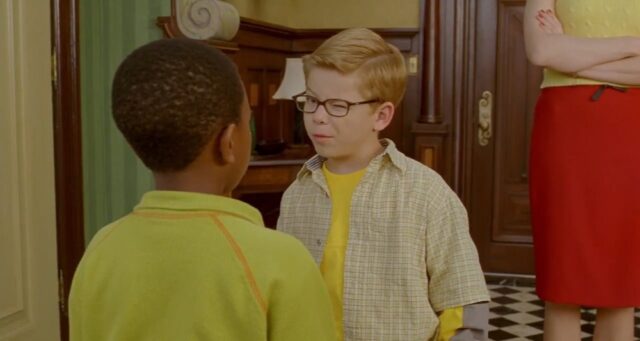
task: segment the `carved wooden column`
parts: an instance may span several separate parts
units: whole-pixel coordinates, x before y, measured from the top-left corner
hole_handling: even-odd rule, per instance
[[[441,21],[441,0],[424,0],[423,4],[424,8],[424,17],[422,18],[423,32],[423,63],[424,69],[422,106],[423,110],[418,120],[420,123],[440,123],[442,120],[442,115],[440,111],[440,74],[441,70],[440,59],[441,46],[440,48],[441,29],[440,25]]]
[[[421,112],[414,123],[412,129],[414,140],[414,157],[438,172],[458,193],[462,193],[461,172],[465,158],[465,150],[464,146],[467,122],[469,118],[467,114],[470,104],[468,95],[474,73],[474,56],[470,47],[474,42],[475,0],[421,0],[422,12],[421,29],[423,33],[423,70]]]

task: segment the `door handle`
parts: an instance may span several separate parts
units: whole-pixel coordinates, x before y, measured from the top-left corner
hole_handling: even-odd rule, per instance
[[[493,100],[493,94],[489,91],[484,91],[480,100],[478,104],[479,109],[478,132],[478,141],[481,146],[487,146],[492,136],[492,122]]]

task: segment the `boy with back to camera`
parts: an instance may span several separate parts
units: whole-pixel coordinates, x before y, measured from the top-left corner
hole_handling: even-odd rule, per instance
[[[489,297],[474,245],[469,235],[466,211],[457,196],[435,172],[398,151],[392,141],[378,138],[379,133],[389,125],[404,94],[407,75],[403,55],[395,48],[369,29],[348,29],[330,38],[311,54],[303,58],[307,90],[294,98],[304,117],[304,125],[318,155],[307,161],[282,199],[278,229],[296,236],[305,244],[319,265],[331,296],[340,340],[487,340]]]
[[[328,295],[318,269],[304,247],[292,237],[264,228],[261,215],[254,207],[228,197],[247,169],[251,145],[249,105],[239,76],[230,59],[213,47],[185,39],[172,39],[153,42],[134,51],[120,65],[113,81],[112,108],[114,121],[138,156],[153,173],[156,190],[146,193],[132,213],[101,229],[91,242],[75,274],[70,299],[70,340],[100,341],[105,340],[239,340],[335,340],[335,332]]]

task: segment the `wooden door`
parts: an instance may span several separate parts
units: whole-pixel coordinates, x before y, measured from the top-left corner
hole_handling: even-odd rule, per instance
[[[474,127],[468,136],[472,141],[472,169],[470,217],[474,236],[485,272],[532,274],[534,270],[528,186],[528,167],[529,145],[535,103],[538,95],[542,74],[541,69],[528,63],[524,49],[523,20],[525,0],[482,0],[477,2],[476,13],[475,70],[474,103]]]

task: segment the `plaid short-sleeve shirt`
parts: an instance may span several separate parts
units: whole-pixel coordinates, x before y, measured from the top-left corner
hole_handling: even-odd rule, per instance
[[[370,163],[360,183],[353,194],[344,272],[344,340],[428,340],[434,336],[438,326],[437,312],[446,309],[490,300],[475,248],[469,234],[466,210],[456,195],[438,174],[427,167],[399,152],[391,140],[380,140],[386,149]],[[296,179],[283,196],[277,229],[295,236],[307,247],[317,263],[320,264],[331,221],[331,199],[321,167],[325,159],[317,155],[306,162]]]

